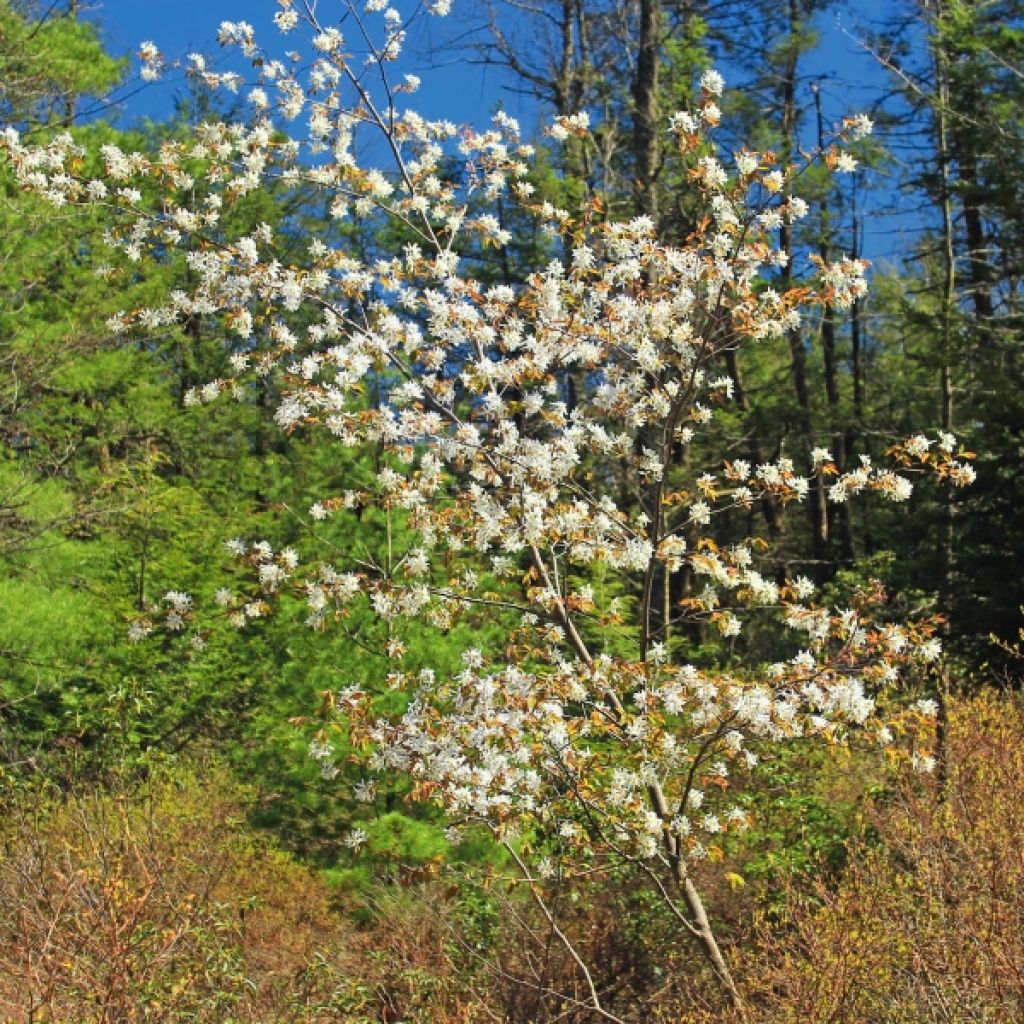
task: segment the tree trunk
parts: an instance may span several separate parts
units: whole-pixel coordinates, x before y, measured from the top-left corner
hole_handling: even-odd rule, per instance
[[[657,177],[658,169],[658,73],[661,12],[661,0],[640,0],[637,71],[633,87],[634,108],[633,127],[633,143],[635,163],[634,207],[637,215],[647,215],[657,222],[658,212]]]
[[[940,40],[935,38],[934,64],[936,83],[936,102],[934,106],[936,153],[940,179],[941,243],[943,278],[941,317],[942,362],[940,372],[940,400],[942,429],[951,432],[954,425],[953,346],[952,322],[956,298],[956,256],[950,167],[951,157],[947,115],[949,108],[949,92],[948,71]],[[948,611],[951,600],[955,527],[951,490],[945,490],[944,516],[939,545],[940,579],[940,606]],[[941,685],[937,694],[938,710],[936,736],[936,771],[940,792],[945,793],[948,773],[946,737],[948,714],[945,686]],[[935,0],[934,5],[927,4],[934,12],[936,22],[942,15],[942,0]]]
[[[798,50],[796,39],[800,29],[800,11],[799,0],[789,0],[788,6],[790,39],[781,77],[781,97],[782,113],[780,154],[783,167],[788,168],[797,150],[798,111],[796,101],[798,62]],[[809,452],[813,442],[810,391],[807,369],[807,357],[801,330],[797,327],[787,332],[791,361],[791,373],[798,407],[796,432],[802,447]],[[824,492],[819,477],[812,479],[806,509],[809,529],[811,534],[812,556],[817,563],[825,560],[829,554],[827,509],[824,502]],[[791,255],[793,235],[792,226],[784,222],[780,230],[780,248]],[[793,285],[792,258],[781,273],[781,284],[784,291]]]

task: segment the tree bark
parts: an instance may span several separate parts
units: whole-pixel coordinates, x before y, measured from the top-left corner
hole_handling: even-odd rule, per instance
[[[635,166],[634,205],[637,215],[649,215],[657,224],[658,212],[657,177],[658,169],[658,76],[661,12],[661,0],[640,0],[638,51],[637,69],[633,87],[634,110],[633,127],[633,142]]]

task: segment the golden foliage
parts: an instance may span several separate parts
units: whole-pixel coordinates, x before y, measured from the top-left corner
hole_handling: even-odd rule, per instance
[[[62,1021],[68,1024],[125,1024],[129,1022],[310,1024],[402,1020],[456,1024],[467,1019],[434,924],[422,909],[401,916],[398,901],[389,905],[388,920],[359,929],[332,908],[328,887],[311,871],[251,833],[244,823],[244,795],[223,771],[150,782],[136,790],[38,797],[9,818],[0,833],[0,1019],[21,1024]]]
[[[1024,705],[1018,697],[988,692],[968,700],[951,702],[947,726],[947,780],[905,780],[877,810],[878,841],[852,851],[849,869],[837,886],[815,885],[810,892],[791,890],[789,906],[781,922],[762,922],[760,951],[748,979],[751,1000],[764,1024],[828,1021],[837,1024],[925,1024],[1024,1019],[1024,743]]]

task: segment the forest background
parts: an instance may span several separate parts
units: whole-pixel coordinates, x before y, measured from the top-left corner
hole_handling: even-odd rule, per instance
[[[805,573],[840,601],[873,578],[901,610],[942,615],[945,664],[919,690],[948,704],[948,766],[934,785],[892,778],[869,758],[834,764],[799,752],[778,760],[771,783],[753,795],[754,833],[723,851],[729,867],[709,902],[766,1020],[981,1020],[1024,1007],[1017,884],[1024,871],[1011,840],[1023,819],[1020,709],[1011,694],[1019,673],[1022,409],[1021,269],[1024,256],[1024,11],[1018,2],[936,0],[864,6],[820,1],[537,2],[475,5],[439,38],[420,37],[427,109],[455,120],[480,118],[503,99],[524,119],[589,112],[597,151],[549,146],[533,184],[559,204],[598,194],[613,218],[647,213],[667,236],[686,232],[688,187],[651,148],[652,126],[692,100],[701,71],[715,65],[731,80],[723,124],[737,138],[787,156],[815,147],[841,117],[865,111],[877,124],[853,175],[807,173],[802,188],[812,212],[782,245],[807,254],[868,256],[874,264],[869,295],[728,366],[737,391],[718,427],[736,458],[809,460],[813,447],[829,447],[841,471],[915,433],[952,430],[977,457],[975,486],[953,496],[937,484],[919,483],[907,513],[878,502],[827,506],[820,477],[805,504],[752,510],[748,529],[771,538],[778,574]],[[111,315],[188,280],[185,261],[114,290],[95,278],[91,256],[103,228],[95,212],[53,209],[20,190],[4,169],[0,324],[0,772],[6,816],[1,1006],[12,1020],[320,1020],[586,1020],[574,967],[551,943],[487,845],[450,852],[441,821],[402,804],[403,782],[362,802],[307,755],[323,693],[385,676],[387,662],[340,630],[306,631],[300,605],[245,627],[211,626],[184,655],[176,637],[138,639],[130,627],[170,590],[211,596],[234,572],[223,545],[238,533],[265,536],[276,549],[301,540],[309,505],[374,466],[272,422],[275,394],[189,410],[186,393],[223,374],[227,351],[218,334],[191,320],[144,344],[127,344],[107,328]],[[38,139],[69,127],[85,146],[155,147],[230,103],[181,77],[172,107],[139,88],[132,61],[104,48],[105,13],[71,3],[0,4],[0,104],[5,122]],[[559,896],[566,925],[602,966],[611,1004],[624,1020],[726,1014],[688,945],[624,877],[610,899],[573,885]],[[385,230],[339,226],[319,196],[300,187],[253,194],[239,216],[372,254],[397,244]],[[696,664],[725,665],[771,660],[773,636],[725,637],[697,628],[676,639]],[[493,281],[516,282],[552,243],[513,229],[512,242],[487,256]],[[379,546],[384,525],[369,509],[354,535],[339,526],[329,540],[343,551]],[[451,660],[474,633],[479,644],[501,644],[503,624],[480,617],[453,630]],[[432,90],[427,65],[474,61]],[[494,94],[465,86],[472,68],[486,69]],[[682,573],[666,604],[688,600],[694,582]],[[481,97],[467,112],[451,103],[454,90]],[[356,828],[369,838],[358,852],[344,843]],[[422,658],[445,664],[435,644]]]

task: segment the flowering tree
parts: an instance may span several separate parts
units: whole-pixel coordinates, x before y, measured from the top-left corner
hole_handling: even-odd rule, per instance
[[[381,631],[393,669],[381,683],[404,694],[401,712],[383,715],[372,688],[347,687],[331,696],[337,727],[366,758],[358,795],[372,793],[373,775],[403,773],[412,780],[411,797],[442,806],[456,830],[477,823],[505,844],[550,924],[579,962],[593,1011],[614,1018],[544,900],[546,880],[629,863],[699,945],[733,1002],[742,1002],[690,874],[693,862],[715,856],[721,834],[749,824],[736,792],[757,772],[761,748],[800,739],[840,745],[856,730],[927,769],[929,701],[910,709],[898,734],[876,711],[876,699],[911,661],[938,657],[933,624],[887,622],[877,589],[841,609],[816,606],[812,581],[765,574],[761,540],[721,544],[718,524],[764,501],[780,506],[803,498],[815,473],[838,503],[867,490],[903,502],[912,490],[906,475],[869,463],[839,475],[827,450],[815,449],[802,472],[794,461],[696,463],[695,440],[713,437],[715,410],[731,399],[733,382],[723,371],[729,351],[773,343],[817,305],[846,306],[866,290],[862,260],[819,264],[805,282],[780,292],[770,285],[791,257],[774,243],[779,227],[803,217],[807,205],[791,192],[801,169],[747,149],[722,159],[713,141],[722,77],[705,72],[692,110],[675,113],[666,129],[703,212],[691,236],[676,245],[658,237],[650,219],[611,223],[596,200],[566,211],[536,199],[529,179],[532,148],[505,114],[483,133],[425,119],[404,104],[418,81],[391,75],[409,25],[383,2],[341,3],[330,25],[304,0],[279,0],[278,30],[306,33],[315,53],[307,67],[264,51],[247,22],[222,24],[220,42],[240,49],[260,80],[246,87],[244,121],[200,124],[189,141],[167,141],[155,156],[103,148],[103,173],[85,175],[84,154],[68,134],[33,148],[8,129],[3,144],[19,180],[57,203],[95,203],[110,209],[112,261],[105,274],[184,249],[195,283],[153,308],[125,310],[109,326],[126,336],[200,317],[223,325],[235,373],[189,394],[192,405],[245,394],[262,377],[281,382],[276,418],[282,429],[321,429],[345,446],[378,451],[379,473],[311,506],[309,527],[374,504],[390,524],[386,554],[325,564],[257,539],[230,543],[254,576],[250,593],[219,592],[224,612],[239,625],[268,611],[276,594],[302,593],[311,629],[328,628],[361,604]],[[276,180],[306,183],[326,195],[335,218],[396,223],[404,240],[388,257],[370,260],[312,237],[302,264],[281,263],[271,228],[225,238],[222,218],[245,196]],[[461,672],[411,671],[404,659],[410,630],[449,628],[467,608],[488,610],[512,623],[500,650],[463,650]],[[773,623],[788,654],[776,663],[724,670],[690,664],[682,626],[695,621],[735,638],[751,616]],[[511,206],[550,237],[555,258],[511,283],[490,286],[474,275],[475,254],[510,243],[505,217]],[[906,470],[928,469],[961,485],[972,477],[951,436],[913,438],[892,452]],[[845,121],[819,158],[839,172],[855,163],[844,145],[871,129],[863,116]],[[196,613],[189,595],[172,591],[164,600],[164,627],[184,631]],[[237,91],[244,81],[193,56],[189,70],[205,84]],[[550,140],[587,139],[587,117],[559,117]],[[366,167],[357,157],[357,142],[372,132],[384,164]],[[682,571],[700,582],[685,599],[663,600]],[[143,44],[144,77],[158,76],[164,59],[153,44]],[[333,746],[326,732],[312,748],[332,775]],[[415,9],[444,15],[449,3],[437,0]]]

